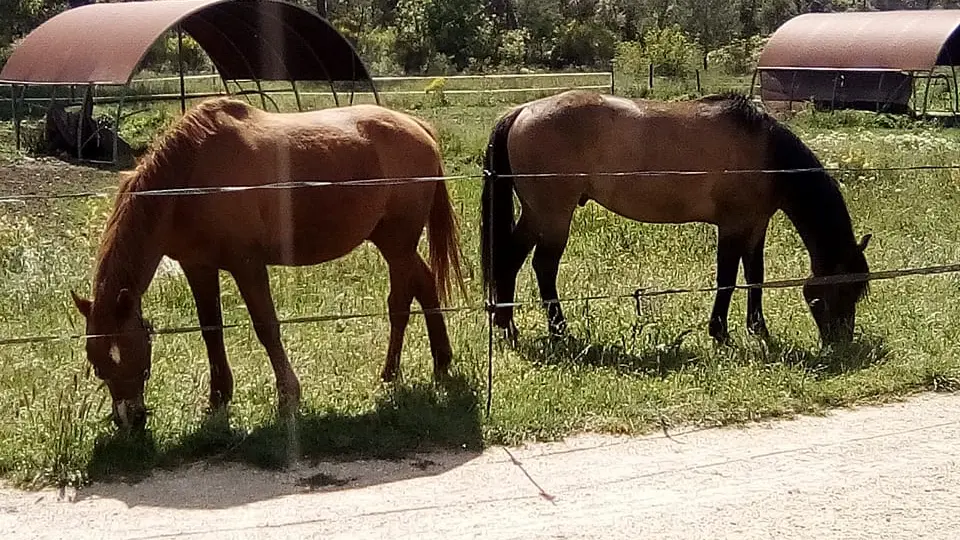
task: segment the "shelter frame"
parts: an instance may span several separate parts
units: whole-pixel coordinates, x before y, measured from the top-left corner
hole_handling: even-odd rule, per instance
[[[326,81],[335,106],[342,104],[336,83],[349,82],[349,103],[353,104],[359,81],[368,87],[378,105],[381,99],[369,72],[350,42],[325,20],[309,10],[283,0],[156,0],[119,3],[92,4],[67,10],[51,18],[25,37],[0,71],[0,84],[7,85],[17,147],[21,148],[23,113],[36,102],[56,103],[59,86],[71,88],[65,108],[92,103],[99,105],[116,104],[112,126],[118,136],[124,105],[129,103],[179,100],[181,115],[187,111],[187,100],[224,95],[251,97],[259,94],[262,108],[266,110],[268,99],[279,112],[280,108],[270,93],[293,93],[298,111],[305,108],[297,82]],[[176,32],[179,90],[176,96],[131,96],[130,87],[150,47],[170,32]],[[188,95],[184,66],[184,33],[192,36],[211,59],[224,91]],[[288,82],[291,90],[266,90],[262,81]],[[50,88],[49,97],[27,96],[28,87]],[[78,140],[77,158],[84,161],[83,148],[99,131],[99,127],[85,140]],[[112,97],[96,97],[97,88],[118,88]],[[118,137],[114,137],[111,164],[118,163]],[[84,99],[78,102],[75,95],[76,86],[84,87]],[[79,115],[78,135],[82,133],[84,114]],[[243,82],[253,82],[255,90],[245,89]]]
[[[787,103],[792,109],[793,101],[807,101],[810,97],[816,103],[835,109],[839,106],[877,110],[896,108],[923,116],[933,115],[929,109],[931,84],[939,80],[946,85],[948,113],[955,118],[960,116],[960,93],[956,65],[960,57],[960,10],[903,10],[877,12],[814,13],[801,15],[786,22],[773,34],[762,52],[752,79],[750,92],[753,96],[758,84],[761,101]],[[917,81],[923,85],[918,92]],[[949,69],[947,74],[937,69]]]

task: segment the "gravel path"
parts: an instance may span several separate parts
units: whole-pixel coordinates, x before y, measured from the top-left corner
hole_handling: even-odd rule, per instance
[[[900,404],[840,411],[827,416],[759,424],[743,429],[715,429],[637,438],[582,436],[563,442],[512,449],[490,448],[482,454],[426,454],[399,462],[325,463],[277,474],[233,466],[200,467],[158,474],[138,485],[95,485],[78,493],[49,491],[29,493],[0,489],[0,538],[264,538],[481,538],[488,539],[579,538],[660,538],[695,539],[810,538],[819,539],[956,538],[960,523],[960,395],[923,395]]]

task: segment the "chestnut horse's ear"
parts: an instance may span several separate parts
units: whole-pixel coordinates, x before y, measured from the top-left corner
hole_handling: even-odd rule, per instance
[[[85,318],[89,317],[92,305],[92,302],[89,300],[81,298],[72,290],[70,292],[73,301],[75,305],[78,310]]]
[[[121,289],[117,295],[116,304],[116,315],[120,321],[124,320],[131,315],[134,307],[133,299],[128,289]]]
[[[868,233],[862,237],[858,245],[859,250],[863,253],[869,242],[872,237],[872,234]]]

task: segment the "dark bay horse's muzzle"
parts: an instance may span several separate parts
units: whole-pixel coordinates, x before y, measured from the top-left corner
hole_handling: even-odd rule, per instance
[[[144,430],[147,418],[147,412],[142,400],[117,400],[113,402],[113,412],[112,417],[115,424],[119,429]]]

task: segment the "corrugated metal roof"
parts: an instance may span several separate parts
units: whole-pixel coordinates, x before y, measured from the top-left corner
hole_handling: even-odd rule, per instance
[[[26,36],[0,71],[0,81],[30,84],[125,84],[130,80],[150,46],[167,31],[179,24],[205,51],[225,79],[362,81],[370,78],[367,70],[349,42],[327,22],[315,14],[290,3],[273,0],[154,0],[133,2],[94,4],[68,10],[50,19]]]
[[[887,69],[910,71],[927,71],[938,65],[960,65],[960,10],[916,10],[909,11],[818,13],[800,15],[786,22],[773,34],[761,54],[758,64],[758,69],[781,68]]]

